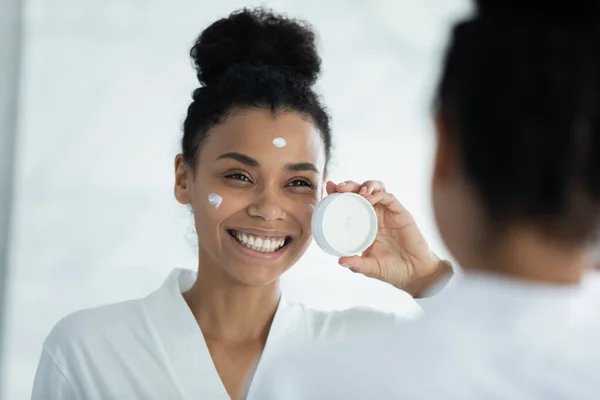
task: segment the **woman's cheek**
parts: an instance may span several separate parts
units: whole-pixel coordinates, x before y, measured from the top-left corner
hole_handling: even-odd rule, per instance
[[[247,208],[251,201],[246,191],[229,188],[224,185],[215,185],[206,189],[203,195],[204,208],[211,218],[217,220],[223,220],[238,212]]]

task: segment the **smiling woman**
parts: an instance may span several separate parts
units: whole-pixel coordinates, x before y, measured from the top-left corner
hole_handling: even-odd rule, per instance
[[[328,115],[312,87],[320,71],[320,59],[316,50],[314,33],[307,24],[259,9],[238,11],[212,24],[199,37],[191,50],[201,87],[195,90],[183,127],[182,153],[175,157],[175,199],[192,207],[199,248],[197,271],[175,270],[160,288],[145,298],[78,312],[60,321],[45,341],[35,383],[33,399],[254,399],[268,378],[263,372],[284,347],[337,338],[365,329],[377,331],[395,323],[397,317],[367,309],[353,309],[330,313],[320,312],[287,300],[281,295],[278,278],[298,261],[311,241],[311,218],[314,206],[326,192],[357,192],[375,206],[380,223],[377,240],[362,256],[339,259],[353,270],[417,293],[441,277],[445,264],[431,254],[409,213],[377,182],[339,184],[325,181],[332,143]]]

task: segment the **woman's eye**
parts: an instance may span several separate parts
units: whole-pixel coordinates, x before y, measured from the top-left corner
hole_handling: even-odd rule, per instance
[[[242,181],[243,182],[251,182],[249,178],[244,174],[240,173],[232,173],[234,174],[229,174],[225,176],[225,178]]]
[[[311,183],[305,180],[295,180],[291,182],[290,182],[289,186],[296,187],[305,187],[312,188],[313,186]]]

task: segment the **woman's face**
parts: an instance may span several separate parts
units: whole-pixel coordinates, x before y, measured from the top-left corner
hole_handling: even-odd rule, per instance
[[[319,132],[310,120],[294,112],[282,112],[275,115],[264,109],[237,110],[220,124],[212,128],[198,155],[194,173],[182,161],[181,155],[176,158],[176,197],[181,203],[190,204],[193,209],[202,267],[214,267],[241,284],[264,285],[274,281],[297,261],[310,243],[312,207],[321,198],[326,160],[324,145]]]

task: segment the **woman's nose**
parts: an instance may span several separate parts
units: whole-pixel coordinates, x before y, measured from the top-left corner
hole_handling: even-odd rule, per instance
[[[282,207],[282,201],[278,195],[264,190],[258,197],[254,203],[250,206],[248,211],[250,216],[260,218],[266,221],[270,221],[281,220],[285,218],[285,213]]]

